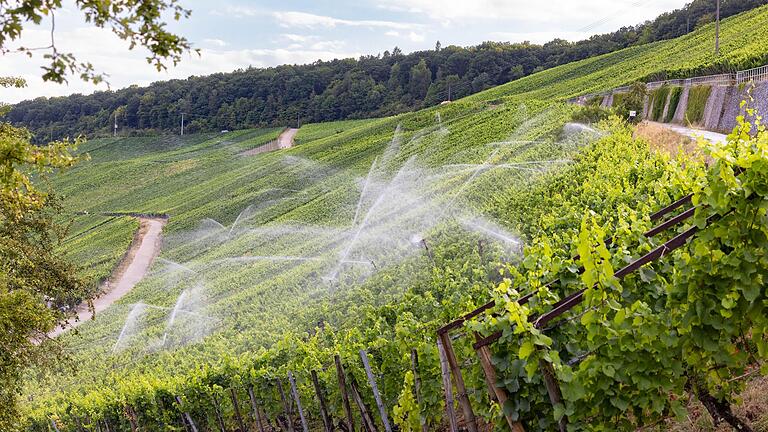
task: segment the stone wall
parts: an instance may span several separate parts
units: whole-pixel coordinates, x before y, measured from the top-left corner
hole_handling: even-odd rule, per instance
[[[749,89],[751,88],[751,96],[753,100],[750,107],[757,109],[758,113],[763,116],[768,115],[768,82],[762,82],[757,84],[752,89],[751,86],[734,86],[729,88],[729,92],[726,96],[721,117],[717,126],[717,130],[725,132],[730,132],[736,125],[736,117],[739,115],[745,115],[745,109],[741,107],[741,102],[749,99]]]
[[[702,124],[694,125],[704,129],[726,133],[731,131],[736,125],[736,116],[745,114],[745,109],[740,107],[741,102],[748,99],[750,89],[753,100],[750,105],[753,108],[757,109],[758,113],[768,118],[768,80],[754,84],[726,86],[713,86],[705,108]],[[690,86],[684,86],[680,98],[679,103],[671,122],[687,126],[686,112],[688,107]],[[643,111],[643,118],[648,119],[651,114],[653,102],[652,97],[646,96]],[[613,93],[604,97],[602,106],[607,108],[613,105]],[[671,93],[665,102],[662,119],[666,118],[671,98]]]

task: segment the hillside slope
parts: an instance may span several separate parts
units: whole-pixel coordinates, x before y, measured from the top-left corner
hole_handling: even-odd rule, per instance
[[[51,383],[32,382],[29,387],[30,410],[40,428],[47,428],[47,417],[54,416],[71,425],[71,415],[121,422],[126,402],[141,411],[144,423],[178,422],[171,396],[180,392],[200,421],[213,421],[214,411],[204,395],[222,397],[227,386],[259,385],[259,397],[273,419],[280,409],[271,379],[290,370],[301,374],[303,401],[312,400],[306,372],[310,368],[321,368],[326,388],[332,388],[328,360],[339,350],[359,383],[366,379],[359,367],[352,366],[359,347],[373,350],[387,401],[406,407],[410,385],[405,377],[410,349],[418,349],[430,398],[420,409],[432,423],[440,418],[439,366],[433,340],[435,327],[488,300],[502,278],[520,262],[523,245],[544,233],[553,234],[562,247],[577,232],[585,208],[609,212],[623,205],[643,209],[672,201],[672,192],[654,188],[655,181],[668,175],[668,161],[632,140],[623,126],[610,126],[616,139],[590,128],[566,124],[573,109],[560,101],[580,93],[606,89],[654,74],[682,74],[728,64],[743,67],[768,60],[767,7],[724,21],[722,58],[712,59],[705,43],[713,36],[710,26],[680,39],[634,48],[552,69],[444,106],[388,118],[338,124],[312,125],[299,131],[296,148],[244,158],[237,154],[276,138],[278,129],[252,130],[188,137],[107,139],[91,141],[86,149],[94,159],[56,178],[56,189],[65,193],[69,210],[93,213],[123,211],[168,213],[171,217],[161,259],[152,275],[112,308],[64,339],[83,368],[73,376],[57,375]],[[470,376],[475,389],[483,386],[479,369]],[[489,406],[488,398],[477,391],[472,402]],[[335,393],[332,407],[338,414],[341,406]],[[314,402],[306,402],[312,412],[318,412]],[[224,407],[229,422],[232,405]],[[552,425],[542,419],[542,431]]]

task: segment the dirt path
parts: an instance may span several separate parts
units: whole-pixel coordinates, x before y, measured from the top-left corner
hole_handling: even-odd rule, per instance
[[[266,152],[283,149],[287,149],[293,147],[295,137],[299,130],[296,128],[288,128],[281,133],[276,140],[247,151],[241,152],[239,156],[251,156]]]
[[[713,143],[724,143],[727,139],[726,135],[705,130],[702,130],[685,127],[680,125],[654,122],[647,122],[673,131],[679,134],[687,136],[694,139],[701,137]]]
[[[300,129],[294,128],[290,128],[284,131],[278,138],[278,145],[280,149],[284,149],[291,148],[294,144],[294,139],[299,130]]]
[[[139,217],[140,226],[126,254],[108,281],[103,284],[101,295],[93,301],[94,308],[97,315],[132,290],[135,285],[144,278],[160,249],[162,228],[168,220],[165,219]],[[77,308],[78,321],[72,321],[67,328],[63,329],[59,327],[48,336],[54,337],[91,319],[92,315],[86,303],[82,303]]]

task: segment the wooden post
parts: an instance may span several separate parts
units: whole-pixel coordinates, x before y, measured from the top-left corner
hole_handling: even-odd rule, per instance
[[[288,371],[288,376],[292,391],[293,397],[295,401],[299,413],[302,426],[304,432],[309,432],[308,425],[305,417],[303,411],[297,389],[296,383],[294,378],[292,372]]]
[[[368,432],[377,432],[377,429],[369,410],[362,398],[357,385],[356,381],[352,375],[349,382],[353,397],[360,410],[363,425],[363,429]]]
[[[79,432],[85,432],[81,419],[77,416],[74,417],[74,418]]]
[[[440,332],[438,336],[442,341],[443,349],[453,377],[456,386],[458,402],[461,406],[466,426],[469,432],[477,432],[477,426],[476,419],[469,400],[465,384],[448,332]]]
[[[286,417],[287,427],[289,432],[294,432],[293,424],[293,420],[291,414],[291,406],[288,401],[285,395],[282,384],[280,379],[277,380],[278,388],[279,392],[282,400]]]
[[[220,432],[226,432],[226,428],[224,422],[220,409],[220,405],[216,396],[212,394],[211,397],[213,401],[216,416],[218,425],[220,430]]]
[[[450,376],[449,368],[443,345],[441,338],[437,338],[437,343],[440,360],[442,379],[446,402],[446,415],[448,419],[450,432],[458,432],[458,428],[457,421],[454,409],[454,404],[452,384]]]
[[[346,416],[346,420],[348,432],[354,432],[355,423],[350,404],[349,397],[347,390],[345,373],[339,356],[335,354],[334,359],[336,367],[339,386],[342,397],[343,404]]]
[[[483,371],[486,377],[487,382],[491,383],[492,389],[497,401],[502,408],[508,399],[507,391],[497,385],[497,377],[495,369],[492,364],[490,351],[487,346],[483,346],[476,349]],[[519,422],[512,419],[509,415],[505,414],[505,417],[510,428],[514,432],[525,432],[523,425]],[[480,340],[481,338],[479,334],[475,333],[476,340]]]
[[[325,398],[323,391],[319,383],[318,377],[316,371],[312,369],[311,373],[311,377],[313,384],[319,403],[323,422],[326,432],[333,432],[333,425],[327,410]]]
[[[257,411],[260,417],[262,425],[263,425],[263,430],[260,430],[260,432],[264,432],[268,431],[272,432],[277,430],[277,428],[273,426],[267,415],[266,410],[267,409],[261,409],[263,408],[259,407],[258,406]]]
[[[239,404],[236,393],[234,387],[230,387],[230,394],[235,414],[236,419],[241,432],[246,432],[247,430],[243,421],[240,410]]]
[[[423,398],[421,390],[421,380],[419,371],[418,354],[416,349],[412,349],[411,354],[411,358],[412,368],[414,376],[414,390],[416,398],[419,408],[419,412],[421,428],[422,432],[428,432],[428,426],[426,417],[420,412],[424,408]]]
[[[382,422],[386,432],[392,432],[387,413],[386,408],[383,402],[377,386],[377,382],[370,366],[368,356],[366,350],[360,350],[360,355],[371,387],[379,410]]]
[[[555,373],[551,364],[543,359],[541,359],[539,364],[550,401],[553,407],[558,404],[562,404],[562,397],[558,382],[555,376]],[[567,432],[567,419],[564,415],[558,423],[560,432]]]
[[[253,417],[257,424],[259,432],[265,432],[264,427],[262,423],[261,417],[256,399],[253,391],[253,387],[249,385],[248,392],[252,409],[252,413]]]
[[[184,422],[185,428],[189,427],[189,429],[193,432],[198,432],[196,426],[189,413],[185,411],[182,411],[182,418]],[[182,401],[180,397],[176,395],[175,399],[178,404],[180,409],[182,406]]]
[[[126,405],[124,409],[125,413],[128,418],[132,432],[138,432],[138,422],[136,413],[130,405]]]

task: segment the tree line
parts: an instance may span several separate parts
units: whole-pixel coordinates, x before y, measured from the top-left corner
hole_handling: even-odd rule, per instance
[[[695,0],[681,9],[662,14],[654,20],[577,42],[556,39],[544,44],[487,42],[473,47],[441,46],[437,43],[435,49],[405,54],[398,48],[376,55],[267,68],[249,68],[227,73],[154,83],[146,87],[133,86],[116,91],[103,91],[88,95],[77,94],[65,97],[40,98],[15,104],[7,115],[7,121],[30,128],[35,134],[38,142],[83,134],[97,136],[111,133],[115,121],[122,134],[143,134],[178,129],[184,112],[187,132],[270,126],[284,126],[304,122],[316,122],[386,116],[437,104],[447,100],[463,97],[545,69],[633,46],[681,36],[715,20],[715,0]],[[721,0],[721,16],[726,17],[767,4],[768,0]]]

